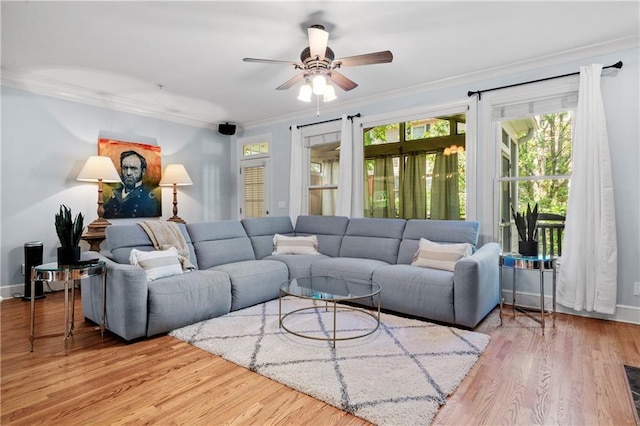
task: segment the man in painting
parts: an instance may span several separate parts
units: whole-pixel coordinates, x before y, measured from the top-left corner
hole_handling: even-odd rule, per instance
[[[122,184],[115,188],[112,195],[104,204],[104,217],[109,218],[161,217],[161,206],[158,198],[150,187],[143,184],[143,178],[147,169],[147,163],[144,157],[133,150],[121,152],[120,159],[120,175]]]

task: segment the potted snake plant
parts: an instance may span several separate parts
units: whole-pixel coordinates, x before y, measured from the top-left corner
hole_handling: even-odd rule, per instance
[[[537,226],[538,216],[538,206],[537,202],[532,210],[531,206],[528,202],[526,211],[518,212],[511,206],[512,215],[513,215],[519,238],[519,253],[524,256],[538,256]]]
[[[59,211],[55,216],[55,226],[57,235],[61,245],[57,250],[58,262],[59,266],[66,265],[72,265],[78,262],[80,258],[80,249],[79,245],[82,233],[84,229],[83,225],[84,217],[81,212],[73,219],[71,209],[65,205],[61,205]]]

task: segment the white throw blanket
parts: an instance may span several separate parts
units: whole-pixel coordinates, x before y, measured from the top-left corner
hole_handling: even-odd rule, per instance
[[[153,221],[138,222],[148,235],[156,250],[165,250],[171,247],[175,247],[178,252],[178,256],[183,270],[191,270],[196,268],[189,260],[190,254],[185,240],[177,224],[173,222]]]

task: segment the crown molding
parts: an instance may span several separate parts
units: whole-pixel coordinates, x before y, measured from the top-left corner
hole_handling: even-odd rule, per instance
[[[557,65],[596,56],[640,47],[640,42],[638,36],[627,37],[573,49],[550,55],[458,75],[401,89],[331,105],[323,104],[323,114],[340,114],[345,111],[355,110],[363,106],[414,95],[421,93],[463,85],[470,85],[479,81],[492,79]],[[33,93],[105,108],[113,110],[186,125],[211,129],[217,129],[217,122],[212,122],[210,117],[204,117],[168,109],[157,104],[134,100],[115,94],[109,94],[85,88],[34,73],[2,69],[1,85]],[[290,123],[299,120],[308,120],[313,113],[305,109],[304,111],[257,121],[241,123],[244,130],[285,122]]]
[[[3,69],[1,79],[2,86],[26,91],[34,94],[48,96],[64,100],[105,108],[116,111],[134,114],[156,119],[202,128],[217,129],[217,123],[194,115],[167,109],[160,105],[147,102],[137,101],[115,94],[105,93],[85,88],[35,73]]]

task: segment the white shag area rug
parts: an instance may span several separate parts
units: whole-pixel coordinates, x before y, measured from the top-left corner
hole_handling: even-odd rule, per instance
[[[483,334],[382,313],[380,328],[369,336],[352,340],[337,341],[334,349],[331,342],[300,338],[278,327],[278,299],[268,302],[172,331],[170,335],[352,414],[379,425],[426,425],[431,423],[438,409],[457,388],[488,344],[490,336]],[[331,305],[327,313],[323,302],[317,302],[317,308],[297,313],[285,319],[284,324],[293,331],[319,336],[330,336],[333,329],[333,314]],[[360,334],[365,330],[375,326],[375,319],[365,314],[338,307],[337,325],[338,337]],[[283,299],[283,313],[314,304],[314,301],[287,297]]]

